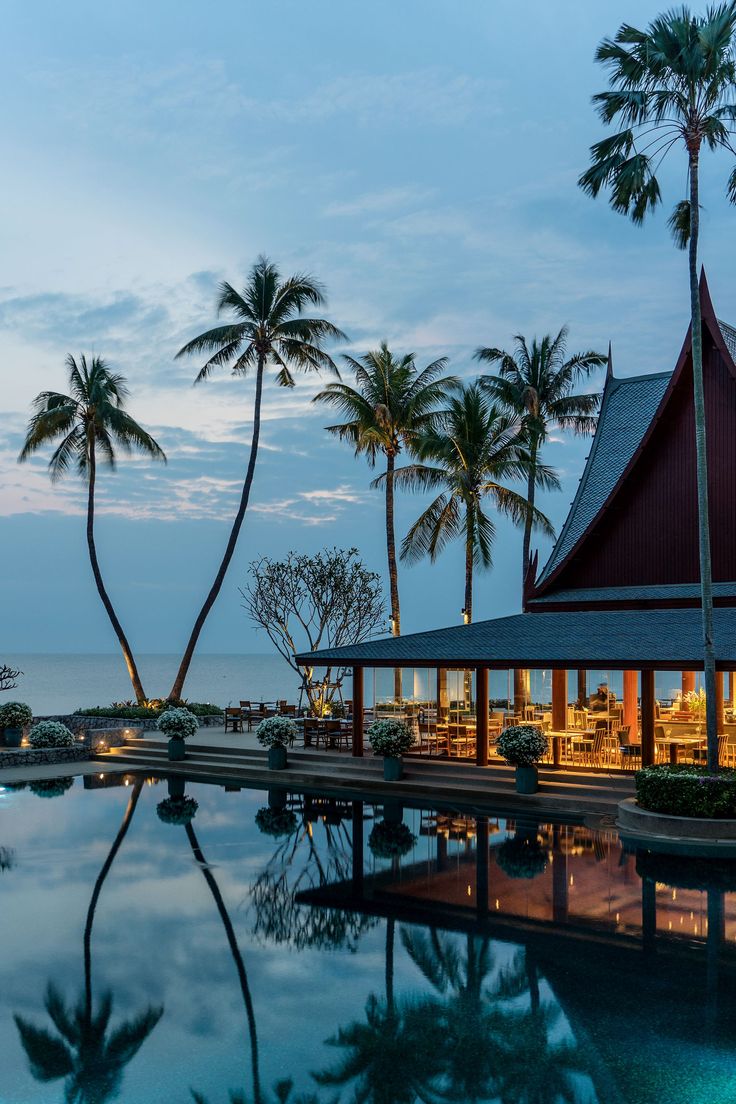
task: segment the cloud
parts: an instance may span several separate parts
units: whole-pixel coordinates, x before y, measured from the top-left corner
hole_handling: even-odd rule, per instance
[[[432,193],[426,189],[414,186],[392,188],[361,194],[348,200],[330,203],[325,210],[325,216],[345,216],[379,214],[401,207],[426,202]]]

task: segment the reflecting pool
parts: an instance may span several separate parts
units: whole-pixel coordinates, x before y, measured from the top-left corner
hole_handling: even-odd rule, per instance
[[[101,1103],[107,1101],[227,1104],[233,1099],[261,1104],[494,1102],[508,1104],[714,1104],[736,1101],[736,863],[627,852],[614,830],[436,811],[134,776],[102,775],[0,790],[0,1101]]]

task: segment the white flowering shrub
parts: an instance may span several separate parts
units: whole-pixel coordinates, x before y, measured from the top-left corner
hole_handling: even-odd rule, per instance
[[[368,731],[369,740],[375,754],[387,757],[399,757],[410,749],[414,742],[414,734],[407,724],[402,721],[394,719],[383,719],[375,722]]]
[[[0,707],[0,728],[24,727],[29,724],[33,718],[33,714],[31,709],[27,704],[19,702],[8,702]]]
[[[195,734],[200,726],[197,717],[186,708],[175,707],[167,710],[159,716],[156,722],[157,728],[167,736],[185,739]]]
[[[260,744],[265,748],[278,747],[286,747],[292,743],[297,733],[296,725],[289,718],[278,715],[262,720],[256,728],[256,736]]]
[[[544,757],[548,749],[548,739],[538,728],[530,725],[519,725],[506,728],[500,735],[497,742],[498,753],[512,766],[533,766]]]
[[[70,747],[74,745],[74,737],[72,733],[66,726],[58,721],[40,721],[31,729],[29,737],[30,743],[33,748],[51,748]]]

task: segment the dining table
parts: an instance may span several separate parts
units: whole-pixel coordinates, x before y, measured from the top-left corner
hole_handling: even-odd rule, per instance
[[[703,745],[705,739],[699,736],[677,735],[670,734],[664,737],[658,737],[656,741],[657,745],[667,746],[668,752],[669,763],[673,765],[677,764],[679,760],[679,752],[681,748],[685,749]]]

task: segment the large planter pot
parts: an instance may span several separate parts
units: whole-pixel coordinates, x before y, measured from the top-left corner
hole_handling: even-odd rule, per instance
[[[12,727],[6,727],[4,730],[4,739],[6,747],[20,747],[22,742],[23,728],[14,726]]]
[[[518,793],[525,794],[535,794],[538,790],[538,771],[536,766],[516,766],[515,773],[516,789]]]
[[[182,799],[185,795],[185,788],[186,782],[184,776],[176,776],[168,779],[167,781],[168,797],[175,799]]]
[[[387,756],[384,759],[384,780],[389,781],[397,781],[401,779],[403,774],[403,762],[401,757]]]
[[[185,741],[181,737],[171,736],[168,742],[168,758],[172,761],[179,761],[184,760],[186,756],[185,747]]]
[[[270,770],[284,770],[287,766],[287,750],[285,746],[279,745],[268,748],[268,765]]]

